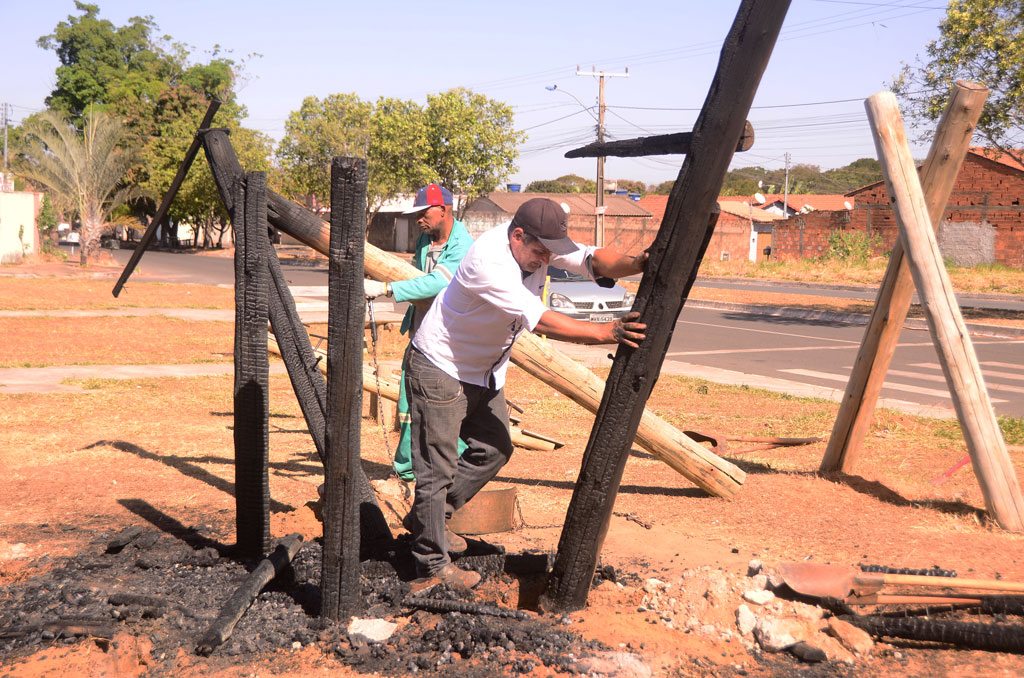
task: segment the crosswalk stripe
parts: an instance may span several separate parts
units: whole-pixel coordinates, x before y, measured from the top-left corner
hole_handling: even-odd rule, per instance
[[[884,382],[883,388],[920,394],[946,398],[950,398],[950,393],[947,391],[896,383]],[[781,372],[803,376],[833,381],[845,382],[849,382],[849,375],[844,375],[821,372],[795,368],[797,369],[782,369]],[[1007,401],[992,398],[990,402],[997,403],[1002,403]]]
[[[1014,373],[983,369],[982,373],[984,377],[1002,378],[1019,381],[1024,381],[1024,374],[1016,374]],[[940,365],[936,363],[916,363],[911,366],[932,369],[941,369]]]
[[[995,361],[983,361],[980,365],[995,367],[1015,369],[1020,370],[1024,370],[1024,366],[1021,365]]]
[[[945,377],[941,375],[927,374],[917,372],[889,369],[886,374],[897,376],[903,376],[927,381],[940,382],[946,382]],[[996,390],[1014,393],[1024,393],[1024,387],[1020,387],[986,382],[986,386],[987,390],[992,391]],[[988,376],[987,372],[984,376]]]

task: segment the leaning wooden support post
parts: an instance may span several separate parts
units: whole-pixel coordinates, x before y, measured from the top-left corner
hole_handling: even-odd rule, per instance
[[[360,463],[362,392],[362,351],[364,320],[363,263],[365,228],[366,191],[368,175],[366,160],[359,158],[334,158],[331,170],[331,203],[332,209],[329,263],[329,327],[328,331],[325,493],[323,566],[321,582],[322,596],[322,615],[337,622],[355,615],[361,607],[359,556],[360,541],[357,473]]]
[[[645,410],[636,438],[638,444],[712,496],[730,498],[739,491],[746,477],[742,469],[714,454],[653,413]],[[512,362],[592,412],[597,412],[604,388],[604,382],[590,370],[558,350],[552,343],[525,332],[513,346],[510,356]],[[322,254],[328,251],[329,227],[309,211],[270,190],[268,198],[268,217],[272,225]],[[204,148],[222,199],[230,210],[231,192],[224,189],[242,171],[225,129],[208,130],[203,136]],[[404,260],[365,243],[365,271],[375,279],[383,281],[406,280],[423,274]]]
[[[911,273],[918,291],[972,461],[989,512],[1003,528],[1013,532],[1024,532],[1024,504],[1017,478],[988,395],[974,349],[953,291],[932,227],[919,179],[906,137],[895,96],[888,91],[867,98],[866,106],[879,158]]]
[[[250,573],[224,606],[216,619],[197,643],[196,653],[207,657],[230,636],[237,623],[265,586],[288,567],[301,547],[303,539],[299,533],[293,533],[282,539],[277,548],[258,564]]]
[[[646,338],[637,349],[619,346],[589,440],[559,542],[557,554],[544,597],[545,605],[558,611],[584,608],[629,453],[649,396],[659,374],[678,317],[691,288],[713,230],[716,201],[762,75],[771,54],[789,4],[788,0],[743,0],[722,49],[718,68],[693,132],[690,149],[671,192],[662,225],[650,251],[650,257],[633,306],[647,325]]]
[[[851,474],[871,423],[875,408],[910,307],[914,291],[913,281],[905,260],[902,243],[897,240],[890,254],[889,262],[858,352],[820,468],[822,472],[840,471]],[[928,156],[920,170],[921,181],[931,222],[936,228],[941,221],[949,196],[967,152],[987,94],[987,89],[975,83],[958,82],[953,87],[949,101],[940,121]]]
[[[246,174],[236,185],[232,219],[236,229],[235,272],[234,425],[236,521],[236,539],[239,552],[250,557],[265,553],[270,541],[269,512],[268,442],[269,430],[269,363],[267,355],[268,279],[265,256],[268,246],[266,211],[266,175],[255,172]]]

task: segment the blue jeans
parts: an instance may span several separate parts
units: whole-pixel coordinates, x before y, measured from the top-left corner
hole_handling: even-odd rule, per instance
[[[445,534],[445,521],[489,482],[508,461],[513,451],[509,430],[508,410],[503,391],[461,382],[443,372],[414,347],[407,352],[405,374],[411,419],[411,458],[416,480],[412,513],[412,551],[419,576],[429,576],[450,562]],[[457,454],[460,437],[467,446],[461,457]]]

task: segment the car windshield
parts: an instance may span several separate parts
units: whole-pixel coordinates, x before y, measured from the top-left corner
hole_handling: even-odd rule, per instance
[[[549,266],[548,271],[548,275],[552,282],[584,281],[590,280],[586,276],[568,271],[557,267]]]

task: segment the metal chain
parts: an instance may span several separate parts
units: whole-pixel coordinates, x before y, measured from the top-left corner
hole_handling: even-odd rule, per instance
[[[367,301],[370,325],[371,345],[371,351],[376,384],[377,406],[377,416],[382,432],[390,464],[390,474],[397,477],[397,473],[394,468],[394,455],[391,447],[387,429],[382,416],[380,416],[383,397],[381,394],[380,379],[380,370],[377,353],[378,333],[374,315],[374,307],[372,299]]]

